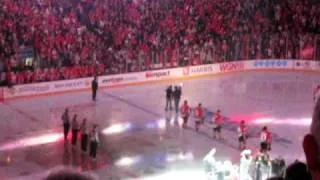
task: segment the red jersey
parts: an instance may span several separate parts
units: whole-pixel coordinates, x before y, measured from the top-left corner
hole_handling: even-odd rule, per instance
[[[271,143],[272,139],[272,135],[271,132],[268,131],[267,134],[267,143]]]
[[[180,111],[182,115],[183,116],[189,116],[190,111],[190,107],[187,105],[185,104],[181,106]]]
[[[247,133],[247,129],[245,125],[244,124],[240,124],[239,129],[238,127],[238,132],[239,136],[245,136]]]
[[[202,119],[204,116],[204,109],[201,107],[197,107],[195,110],[195,114],[196,118],[198,118]]]
[[[104,64],[100,63],[98,67],[99,69],[99,73],[104,74],[105,72],[105,68]]]
[[[88,71],[90,77],[91,76],[95,75],[95,65],[91,65],[88,67]]]
[[[34,81],[37,82],[41,80],[40,75],[40,69],[36,69],[33,74],[34,78]]]
[[[12,72],[11,72],[9,76],[11,76],[9,78],[11,79],[11,83],[14,84],[16,84],[16,74]]]
[[[40,78],[38,78],[42,81],[45,81],[46,79],[46,74],[47,70],[40,70],[39,74]]]
[[[272,134],[268,131],[262,131],[260,135],[260,139],[262,143],[263,142],[271,143],[272,138]]]
[[[215,113],[215,115],[213,117],[213,123],[218,125],[222,125],[222,115],[221,117],[220,113]]]
[[[16,80],[17,84],[24,84],[24,77],[23,73],[17,73],[17,77]]]
[[[51,79],[54,80],[54,81],[59,79],[59,74],[57,70],[58,69],[53,68],[52,70],[51,68]]]
[[[29,71],[27,73],[27,77],[28,81],[26,81],[31,83],[35,81],[35,78],[33,72]]]
[[[78,66],[74,66],[71,70],[71,78],[77,78],[79,74],[77,73],[79,73],[79,69]]]
[[[89,75],[88,70],[88,66],[82,66],[81,70],[80,74],[81,72],[81,77],[88,77],[88,73]]]
[[[52,76],[51,74],[52,74],[50,70],[51,69],[45,71],[45,80],[48,81],[52,81],[52,78],[51,80]]]
[[[70,71],[68,67],[65,67],[61,70],[63,75],[65,79],[69,79],[70,77]]]

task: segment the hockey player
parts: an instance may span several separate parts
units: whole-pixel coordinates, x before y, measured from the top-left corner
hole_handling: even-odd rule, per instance
[[[246,146],[247,132],[247,128],[244,121],[242,120],[239,127],[238,128],[238,133],[239,149],[242,150],[246,148]]]
[[[267,147],[268,151],[271,151],[272,137],[272,133],[269,131],[267,131]]]
[[[240,167],[240,178],[238,179],[243,180],[252,180],[252,178],[249,173],[249,169],[252,162],[252,158],[253,159],[251,154],[251,150],[247,149],[241,152]]]
[[[271,150],[271,141],[272,139],[271,134],[268,130],[266,126],[264,126],[260,134],[260,152],[262,153],[266,153]]]
[[[202,124],[204,120],[204,110],[201,103],[199,103],[197,108],[195,110],[195,128],[198,133],[199,129],[200,124]]]
[[[268,179],[270,177],[271,173],[271,166],[270,155],[269,157],[268,153],[263,153],[259,152],[255,158],[255,166],[256,164],[255,173],[255,179],[257,180],[261,180]]]
[[[183,128],[186,128],[187,126],[188,119],[190,114],[191,110],[189,106],[187,101],[185,100],[183,105],[181,106],[180,111],[181,115],[183,119]]]
[[[213,130],[213,137],[216,139],[221,139],[221,132],[223,120],[221,114],[220,115],[221,111],[220,110],[216,110],[218,111],[214,114],[212,121],[213,125],[214,123]]]
[[[208,177],[208,179],[215,179],[216,173],[215,175],[216,171],[216,163],[217,163],[214,156],[215,156],[216,150],[214,147],[208,154],[207,153],[203,160],[205,166],[205,170],[206,174]]]

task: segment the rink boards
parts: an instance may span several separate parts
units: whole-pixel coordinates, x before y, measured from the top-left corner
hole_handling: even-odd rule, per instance
[[[100,76],[98,79],[100,88],[106,88],[124,86],[136,85],[148,83],[167,81],[172,81],[209,76],[223,75],[226,73],[230,73],[252,71],[287,71],[320,72],[320,62],[314,61],[293,60],[279,59],[269,59],[267,60],[261,60],[239,61],[221,63],[195,66],[189,66],[177,68],[166,69],[124,74]],[[93,78],[82,78],[80,79],[68,80],[21,85],[17,85],[11,88],[0,88],[0,100],[6,100],[29,97],[48,95],[70,92],[89,90],[91,87],[91,82]]]

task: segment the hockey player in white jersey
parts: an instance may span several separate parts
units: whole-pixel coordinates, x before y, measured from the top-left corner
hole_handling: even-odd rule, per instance
[[[205,170],[207,177],[208,180],[215,179],[216,179],[216,163],[217,163],[214,156],[216,152],[216,150],[214,147],[203,159],[204,164],[205,166]]]
[[[252,178],[249,173],[250,166],[252,162],[252,159],[251,150],[247,149],[241,152],[240,167],[240,176],[239,180],[252,180]]]

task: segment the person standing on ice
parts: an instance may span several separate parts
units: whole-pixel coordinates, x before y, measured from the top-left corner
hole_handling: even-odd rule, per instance
[[[92,91],[92,100],[95,101],[96,101],[96,97],[98,88],[98,83],[97,76],[94,76],[94,80],[93,78],[91,85]]]
[[[252,162],[251,150],[247,149],[241,152],[240,167],[240,175],[239,173],[240,177],[239,180],[252,180],[252,178],[249,173],[250,166]]]
[[[175,105],[175,110],[177,114],[179,110],[179,106],[182,92],[181,89],[181,87],[175,86],[173,94],[174,103]]]
[[[262,130],[260,134],[260,152],[262,153],[266,153],[271,150],[271,144],[272,138],[271,131],[270,133],[268,129],[265,125],[262,129]]]
[[[210,179],[216,179],[216,173],[215,175],[216,171],[217,167],[216,168],[217,160],[216,162],[215,157],[216,149],[214,148],[203,158],[203,162],[205,167],[205,172],[209,180]]]
[[[166,90],[166,104],[165,111],[169,110],[168,109],[168,107],[171,111],[172,109],[172,102],[173,92],[171,84]]]
[[[72,124],[72,144],[74,148],[76,146],[77,138],[79,130],[79,124],[77,120],[77,115],[75,114],[73,118],[72,122],[71,126]]]
[[[96,159],[97,149],[99,141],[99,137],[97,125],[94,125],[90,134],[90,157],[93,158],[91,159],[95,161]]]
[[[70,109],[66,108],[61,118],[63,122],[64,135],[64,139],[66,142],[67,138],[70,128],[70,123],[69,110]]]
[[[213,129],[213,136],[214,138],[219,140],[222,139],[221,132],[223,120],[221,115],[221,111],[219,110],[218,109],[214,115],[213,114],[212,123],[214,124]]]
[[[199,127],[202,122],[203,124],[204,118],[204,110],[201,103],[199,103],[197,108],[195,110],[195,128],[197,132],[199,131]]]
[[[187,101],[185,100],[183,105],[181,106],[180,110],[181,116],[183,120],[183,126],[181,127],[186,128],[187,128],[188,119],[190,114],[191,110],[189,106]]]
[[[247,128],[245,124],[244,120],[242,120],[239,127],[238,128],[238,135],[239,149],[242,150],[246,148],[247,131]]]
[[[89,134],[88,136],[87,120],[88,119],[84,118],[81,124],[80,131],[81,129],[81,149],[84,154],[87,150],[88,140]]]

